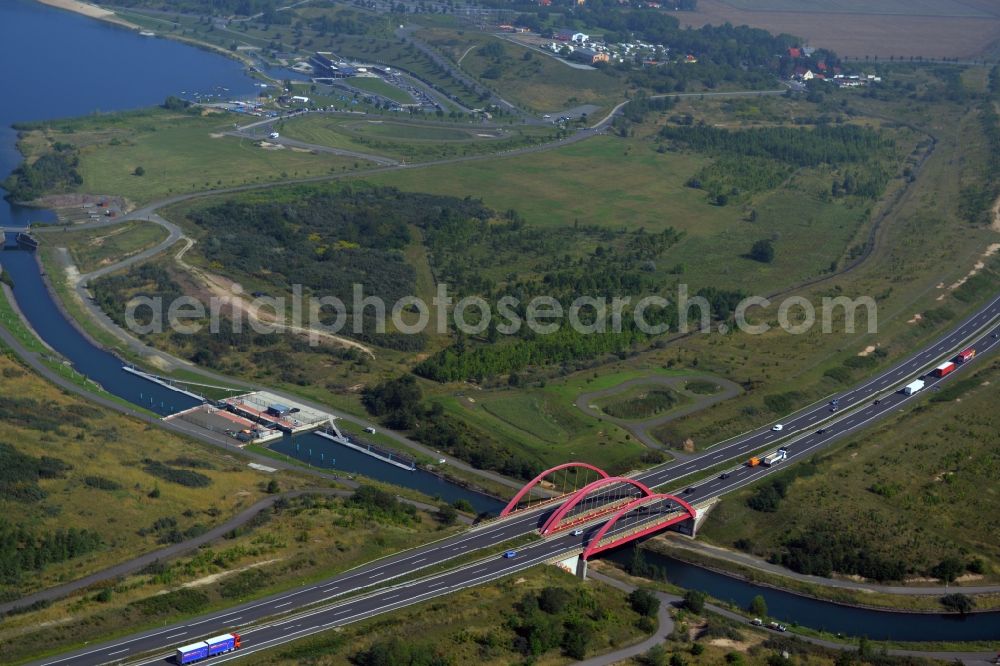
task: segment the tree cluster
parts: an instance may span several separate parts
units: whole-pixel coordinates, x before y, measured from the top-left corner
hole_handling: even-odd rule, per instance
[[[83,180],[77,170],[79,163],[79,151],[70,144],[55,143],[52,152],[47,152],[32,162],[22,162],[3,183],[3,187],[8,190],[6,198],[12,201],[30,201],[42,195],[56,191],[68,191],[81,184]]]
[[[101,547],[102,540],[99,534],[93,531],[73,528],[50,531],[39,531],[22,524],[16,523],[0,518],[0,582],[4,585],[17,585],[26,573],[40,571],[48,565],[65,561],[91,552]]]

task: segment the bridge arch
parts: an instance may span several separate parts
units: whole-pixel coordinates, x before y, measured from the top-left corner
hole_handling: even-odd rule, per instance
[[[627,484],[637,488],[645,497],[654,494],[649,488],[640,482],[628,477],[610,477],[606,476],[585,486],[569,497],[545,522],[540,531],[543,536],[556,531],[561,522],[569,512],[594,491],[606,486],[617,484]]]
[[[500,514],[501,517],[508,515],[517,509],[518,503],[534,489],[547,476],[553,473],[564,469],[573,468],[581,468],[596,472],[602,478],[609,478],[609,474],[603,470],[593,465],[582,462],[568,462],[553,467],[544,471],[526,484],[510,501]]]
[[[696,519],[696,510],[686,501],[676,496],[663,493],[655,493],[637,499],[624,506],[602,525],[598,531],[589,541],[582,554],[582,558],[586,560],[596,554],[617,546],[642,537],[688,519]],[[622,540],[602,545],[601,542],[610,530],[623,516],[639,507],[660,500],[670,500],[677,503],[683,511],[680,515],[671,517],[661,522],[656,523],[635,533],[626,536]]]

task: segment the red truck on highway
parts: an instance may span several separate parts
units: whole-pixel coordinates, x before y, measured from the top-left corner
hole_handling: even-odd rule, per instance
[[[956,364],[951,361],[938,365],[933,372],[934,376],[940,378],[945,376],[953,372],[956,368]]]
[[[964,363],[970,360],[975,357],[976,353],[976,349],[971,347],[966,349],[959,353],[955,359],[956,363]]]

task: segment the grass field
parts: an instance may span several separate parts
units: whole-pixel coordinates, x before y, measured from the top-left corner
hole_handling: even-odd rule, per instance
[[[6,441],[23,454],[53,456],[72,466],[63,476],[39,480],[38,484],[47,497],[37,502],[16,501],[5,495],[0,501],[4,513],[12,522],[25,522],[32,530],[47,531],[71,527],[98,531],[104,538],[104,546],[92,552],[30,573],[16,585],[19,596],[61,580],[77,578],[156,547],[156,535],[139,535],[138,530],[149,527],[157,518],[176,517],[179,529],[186,530],[196,525],[209,526],[221,522],[262,496],[261,485],[267,480],[230,455],[189,442],[69,396],[25,370],[8,356],[0,356],[0,379],[5,395],[18,396],[6,418]],[[191,458],[204,462],[207,468],[197,470],[211,479],[210,486],[191,487],[165,481],[145,471],[146,458],[162,462]],[[49,411],[66,410],[82,416],[78,423],[64,423],[53,429],[47,421],[45,405],[49,405]],[[115,482],[117,489],[103,490],[83,482],[87,477],[99,477]],[[282,482],[292,488],[299,482],[281,474]],[[154,488],[159,488],[159,497],[148,496]]]
[[[625,471],[637,465],[644,448],[619,427],[587,417],[543,390],[533,391],[487,391],[431,398],[441,405],[449,416],[465,423],[471,428],[510,444],[547,467],[569,460],[581,459],[614,471]]]
[[[905,414],[863,435],[854,437],[836,450],[820,455],[814,474],[793,480],[774,514],[753,511],[745,502],[757,491],[752,487],[727,497],[713,511],[700,534],[707,539],[731,547],[735,542],[763,558],[785,551],[785,540],[815,531],[833,531],[853,540],[872,558],[886,557],[906,561],[911,576],[926,576],[931,568],[948,557],[957,557],[963,564],[979,557],[984,563],[982,574],[967,580],[996,580],[1000,572],[1000,549],[991,537],[1000,526],[1000,494],[991,481],[997,473],[995,434],[1000,426],[1000,418],[991,406],[995,401],[994,385],[1000,380],[1000,363],[986,358],[971,383],[963,376],[960,394],[949,396],[948,390],[923,398],[913,414]],[[970,508],[944,521],[934,519],[954,507]]]
[[[728,289],[753,289],[762,294],[823,273],[844,254],[850,242],[867,219],[867,211],[859,205],[825,201],[819,188],[826,189],[829,175],[822,170],[806,170],[795,176],[786,188],[754,195],[751,205],[758,211],[758,222],[747,223],[745,206],[709,206],[704,192],[684,186],[688,180],[709,162],[705,157],[687,153],[659,153],[642,138],[598,137],[555,150],[494,161],[432,167],[365,178],[409,190],[478,197],[496,210],[517,209],[531,225],[568,227],[576,224],[656,231],[672,226],[685,233],[685,238],[663,255],[664,267],[681,265],[684,273],[675,279],[690,285],[692,292],[707,285]],[[745,257],[754,241],[767,236],[778,239],[776,261],[764,265]]]
[[[644,386],[633,387],[619,394],[599,400],[597,404],[602,411],[612,417],[627,420],[645,420],[669,411],[688,402],[684,395],[670,388],[648,385]]]
[[[619,74],[613,70],[582,70],[571,67],[550,57],[506,40],[476,32],[435,29],[425,29],[416,35],[447,55],[453,61],[461,60],[460,66],[483,83],[498,91],[505,99],[539,113],[559,111],[582,104],[593,104],[608,109],[624,98],[626,86]],[[483,49],[486,45],[496,45],[502,48],[502,55],[495,56],[485,55]]]
[[[160,225],[148,222],[129,222],[122,225],[105,229],[81,231],[64,231],[47,234],[46,239],[51,244],[68,249],[74,262],[81,273],[86,273],[115,262],[154,246],[167,238],[168,232]]]
[[[124,196],[134,203],[144,203],[178,193],[300,177],[316,176],[353,169],[360,160],[291,149],[265,149],[252,140],[224,136],[220,133],[230,129],[236,118],[227,114],[191,115],[155,110],[110,114],[49,123],[46,129],[33,132],[21,144],[29,149],[27,159],[32,160],[42,145],[57,141],[74,144],[81,151],[78,171],[84,180],[78,191]],[[142,167],[144,175],[136,175],[136,167]]]
[[[937,138],[936,148],[917,179],[884,223],[872,256],[861,269],[798,293],[818,307],[823,297],[871,295],[878,305],[877,332],[869,335],[862,316],[854,333],[845,332],[841,316],[833,322],[833,334],[823,334],[818,327],[803,335],[790,335],[776,328],[762,335],[693,336],[682,347],[651,355],[661,363],[672,362],[681,367],[698,361],[699,367],[738,382],[748,389],[745,397],[717,405],[710,413],[693,414],[672,423],[666,435],[670,440],[690,438],[699,446],[718,441],[782,416],[766,407],[764,397],[796,391],[795,406],[803,406],[847,385],[825,373],[845,373],[836,369],[871,346],[886,354],[868,368],[849,369],[844,380],[855,382],[909,353],[955,322],[990,291],[956,298],[952,286],[983,258],[984,250],[997,241],[996,232],[985,226],[970,226],[958,217],[959,189],[978,173],[985,157],[977,113],[948,102],[913,106],[906,101],[874,101],[854,97],[851,102],[859,111],[892,116],[925,128]],[[892,71],[902,84],[923,85],[929,73],[923,69],[904,67]],[[776,305],[752,319],[777,327]],[[913,316],[929,312],[940,316],[935,322]]]
[[[401,104],[409,104],[414,102],[413,98],[406,92],[376,77],[351,77],[344,82],[355,88],[373,93],[397,102]]]
[[[445,536],[456,528],[444,527],[429,515],[418,511],[410,518],[363,506],[354,506],[342,499],[318,496],[293,499],[274,510],[264,513],[226,538],[187,556],[160,564],[107,585],[110,595],[103,600],[97,596],[103,587],[77,594],[36,611],[6,618],[0,630],[0,644],[8,664],[44,652],[59,652],[95,639],[133,632],[144,626],[154,626],[195,613],[206,612],[331,576],[359,564]]]
[[[649,451],[625,430],[614,423],[585,414],[577,406],[577,399],[581,394],[613,388],[625,382],[656,376],[682,377],[687,371],[672,371],[637,360],[603,367],[600,371],[585,370],[550,380],[541,387],[471,391],[457,391],[452,387],[436,391],[428,384],[432,400],[440,403],[449,416],[462,421],[474,429],[511,444],[524,453],[549,466],[570,460],[582,460],[614,472],[623,472],[642,465],[641,457]],[[690,399],[680,393],[676,393],[679,399]]]
[[[361,119],[312,114],[281,122],[281,130],[285,136],[320,145],[385,155],[413,162],[502,151],[553,139],[556,131],[547,127],[486,128],[467,125],[387,119]]]

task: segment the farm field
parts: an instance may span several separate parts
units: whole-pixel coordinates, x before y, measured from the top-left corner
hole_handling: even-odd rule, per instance
[[[251,140],[225,136],[221,133],[230,129],[237,116],[213,113],[197,115],[154,109],[94,116],[46,123],[31,130],[19,144],[26,149],[28,163],[56,142],[72,144],[80,150],[78,171],[83,181],[75,190],[96,193],[114,193],[138,205],[178,193],[340,172],[368,164],[357,159],[293,149],[268,149]]]
[[[699,0],[697,11],[678,13],[684,24],[694,26],[729,22],[735,25],[745,24],[775,32],[801,36],[812,46],[832,49],[844,58],[863,59],[869,56],[904,58],[920,56],[924,58],[973,58],[987,54],[1000,37],[1000,9],[989,1],[965,2],[947,0],[943,2],[892,0],[876,3],[848,0],[833,2],[782,0]]]

